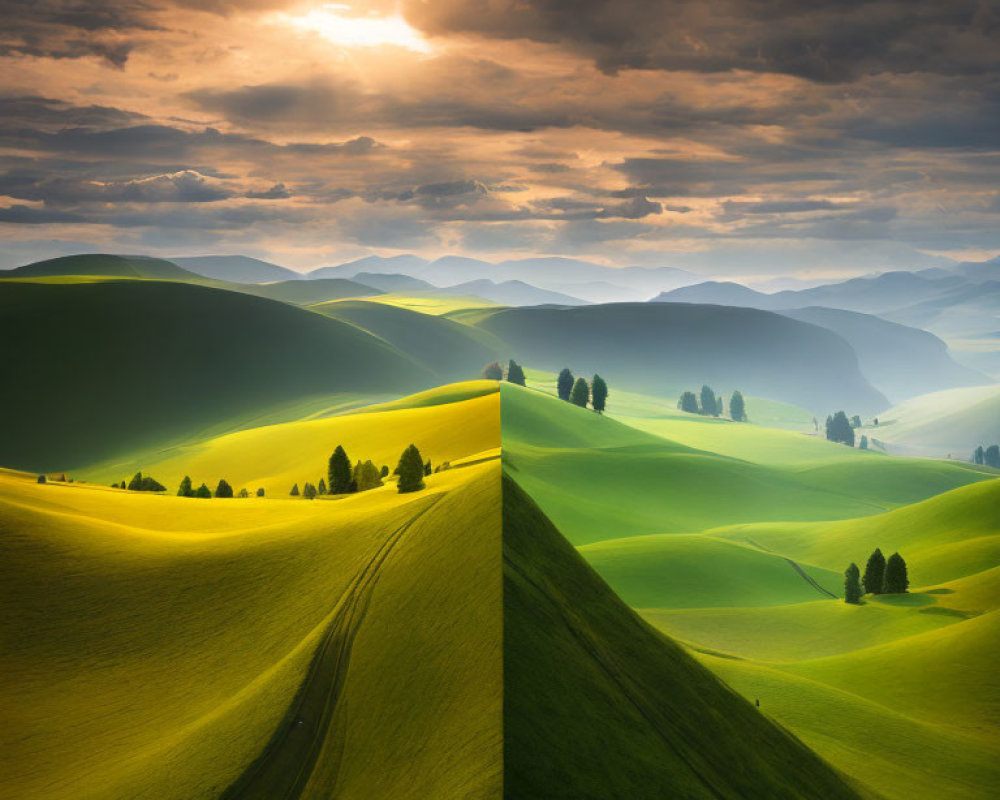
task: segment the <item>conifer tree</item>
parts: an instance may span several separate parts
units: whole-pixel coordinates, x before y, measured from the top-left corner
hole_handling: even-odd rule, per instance
[[[425,477],[431,475],[433,471],[431,461],[427,460],[424,465],[423,469],[423,473]]]
[[[366,491],[384,485],[379,470],[371,460],[368,460],[363,463],[359,461],[354,470],[353,481],[357,487],[357,491]]]
[[[599,413],[603,413],[606,407],[606,402],[608,395],[608,391],[607,384],[601,376],[595,374],[592,381],[591,388],[592,397],[591,404],[594,410]]]
[[[39,484],[47,484],[47,477],[43,474],[38,474],[36,482]],[[118,488],[118,484],[113,484],[114,488]]]
[[[263,487],[259,487],[256,492],[256,496],[259,497],[264,497],[265,495],[265,491]]]
[[[194,493],[191,480],[189,476],[185,476],[182,480],[178,489],[177,496],[184,497],[192,497]]]
[[[982,444],[975,449],[973,457],[974,463],[978,465],[985,465],[985,451]]]
[[[701,413],[704,415],[710,415],[714,416],[718,414],[714,391],[708,385],[703,385],[700,392],[701,404]]]
[[[855,563],[851,563],[845,573],[845,603],[855,604],[859,603],[862,595],[861,586],[859,582],[859,569]]]
[[[380,477],[385,478],[389,476],[390,471],[388,465],[382,465],[380,472]]]
[[[739,390],[735,390],[732,394],[730,401],[730,415],[732,420],[739,422],[745,421],[746,417],[745,402],[743,396]]]
[[[208,499],[212,497],[211,491],[204,482],[195,491],[194,496],[198,498]]]
[[[318,495],[323,495],[327,494],[327,488],[325,480],[322,477],[319,481],[317,488]]]
[[[557,393],[559,398],[565,401],[569,401],[572,390],[574,386],[575,379],[572,373],[568,368],[563,368],[559,374],[557,381]]]
[[[693,392],[687,391],[680,396],[679,406],[682,411],[695,414],[699,413],[698,401],[696,396]]]
[[[907,567],[903,558],[897,552],[890,556],[886,563],[885,574],[885,580],[882,593],[891,594],[907,593],[909,584]]]
[[[302,497],[309,500],[315,499],[317,495],[317,489],[311,482],[307,482],[303,484]]]
[[[137,472],[133,477],[129,483],[127,488],[131,491],[142,491],[142,484],[143,476],[141,472]]]
[[[831,441],[842,443],[853,448],[855,441],[855,436],[854,429],[849,421],[845,412],[841,410],[828,417],[826,423],[826,438]]]
[[[155,492],[166,491],[166,487],[150,476],[143,476],[140,488],[141,491],[151,491]]]
[[[245,487],[240,489],[239,496],[241,498],[248,498],[249,496],[248,490]]]
[[[869,443],[867,435],[862,435],[860,441],[859,445],[859,449],[864,450],[869,450]]]
[[[581,377],[576,379],[570,397],[570,402],[578,406],[585,408],[589,401],[590,390],[587,381]]]
[[[294,496],[296,497],[300,495],[300,493],[299,488],[297,483],[295,483],[292,488],[290,492],[290,496]]]
[[[328,492],[332,495],[349,493],[352,479],[352,470],[350,462],[344,448],[338,445],[328,461]]]
[[[411,443],[402,454],[395,472],[399,475],[397,486],[399,493],[413,492],[424,488],[424,464],[420,453],[416,446]]]
[[[880,549],[876,548],[867,561],[862,582],[864,586],[865,592],[872,594],[882,594],[885,576],[886,564],[886,560]]]
[[[986,448],[984,454],[984,461],[985,465],[997,468],[1000,468],[1000,445],[994,444]]]
[[[512,359],[509,361],[506,380],[511,383],[524,386],[526,381],[524,372],[521,366]]]
[[[499,381],[503,379],[503,367],[499,361],[493,361],[486,365],[482,370],[482,374],[485,379]]]
[[[232,498],[234,494],[232,487],[225,479],[220,479],[215,492],[215,497],[220,498]]]

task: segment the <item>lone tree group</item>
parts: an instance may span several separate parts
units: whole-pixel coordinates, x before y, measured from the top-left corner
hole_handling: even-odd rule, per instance
[[[601,414],[605,410],[608,394],[608,388],[605,380],[595,373],[590,384],[582,377],[575,378],[569,368],[563,368],[559,374],[557,381],[557,393],[560,399],[586,409],[589,402],[594,411]]]
[[[983,465],[998,468],[1000,468],[1000,445],[994,444],[985,448],[981,445],[976,448],[973,455],[973,462],[978,465]]]
[[[863,576],[855,563],[851,563],[845,572],[845,603],[858,604],[864,594],[901,594],[907,592],[909,584],[908,574],[906,562],[898,552],[893,553],[887,561],[880,549],[876,548],[869,558]]]
[[[721,416],[724,412],[724,400],[721,394],[717,396],[714,390],[707,385],[703,385],[700,392],[700,404],[699,397],[694,392],[686,391],[682,394],[678,402],[678,408],[688,413],[717,417]],[[730,399],[730,416],[733,421],[741,422],[747,420],[745,400],[741,392],[735,389]]]
[[[326,477],[319,480],[317,485],[306,481],[300,491],[298,483],[294,484],[290,492],[291,496],[313,500],[318,496],[352,494],[383,486],[390,474],[388,465],[378,466],[370,459],[363,462],[358,460],[353,467],[343,446],[338,444],[329,459]],[[397,487],[400,494],[424,489],[423,477],[433,472],[430,460],[424,461],[415,445],[411,444],[403,451],[393,475],[398,476]],[[447,468],[443,465],[437,469]]]

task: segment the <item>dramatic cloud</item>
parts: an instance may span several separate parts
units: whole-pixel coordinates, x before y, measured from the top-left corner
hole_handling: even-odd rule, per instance
[[[159,253],[242,252],[305,268],[375,252],[466,253],[496,258],[537,254],[582,256],[616,264],[674,265],[725,275],[780,273],[810,267],[849,272],[932,263],[944,253],[1000,252],[1000,14],[994,0],[836,0],[813,4],[781,0],[373,0],[332,4],[318,0],[0,0],[5,26],[0,38],[0,233],[6,267],[31,258],[95,249]]]

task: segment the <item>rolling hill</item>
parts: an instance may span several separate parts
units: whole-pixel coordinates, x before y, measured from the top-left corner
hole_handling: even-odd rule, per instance
[[[8,384],[0,403],[0,464],[39,471],[70,469],[191,434],[213,425],[228,424],[235,426],[271,407],[321,395],[395,392],[424,388],[438,382],[430,372],[384,342],[350,324],[271,300],[183,283],[123,280],[62,284],[0,281],[0,334],[7,345],[0,352],[0,368]]]
[[[251,294],[298,305],[310,305],[344,298],[369,297],[381,294],[381,290],[363,284],[356,281],[345,279],[328,278],[326,279],[283,281],[244,288]]]
[[[200,282],[202,277],[185,269],[170,261],[142,256],[125,256],[106,254],[87,254],[61,257],[29,264],[6,272],[2,277],[23,278],[32,278],[74,276],[100,276]]]
[[[217,256],[206,256],[171,258],[172,262],[196,274],[217,280],[235,283],[266,283],[278,281],[298,280],[303,277],[301,273],[258,259],[240,255],[221,255]]]
[[[861,375],[853,350],[843,339],[824,329],[775,314],[752,309],[694,305],[641,303],[604,305],[562,309],[542,308],[501,309],[486,315],[476,324],[505,342],[511,357],[535,367],[556,372],[566,365],[578,373],[599,373],[610,381],[660,396],[677,397],[683,389],[697,390],[704,382],[726,393],[737,387],[746,394],[791,402],[823,415],[839,408],[849,409],[849,413],[873,414],[889,406],[884,397]]]
[[[584,301],[559,292],[541,289],[519,280],[502,281],[498,283],[487,279],[480,279],[447,287],[438,291],[449,294],[468,295],[480,297],[502,305],[519,306],[527,306],[547,304],[566,305],[584,305]]]
[[[227,438],[202,443],[220,458],[219,472],[285,483],[284,472],[315,480],[335,442],[346,441],[353,452],[386,460],[414,440],[432,457],[451,455],[456,468],[427,477],[425,491],[399,495],[393,486],[312,502],[269,491],[267,498],[203,500],[116,490],[82,483],[37,485],[33,476],[0,471],[1,637],[4,643],[4,675],[0,695],[6,723],[0,731],[0,758],[6,794],[43,800],[102,797],[190,800],[194,798],[358,798],[499,797],[502,777],[502,601],[498,393],[484,394],[479,386],[445,389],[452,401],[340,418],[259,429],[250,450]],[[290,436],[304,438],[312,447],[291,447]],[[181,466],[198,475],[198,463]]]

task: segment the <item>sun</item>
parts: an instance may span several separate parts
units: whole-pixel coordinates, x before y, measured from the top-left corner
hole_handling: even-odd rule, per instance
[[[340,46],[357,48],[387,46],[395,46],[418,52],[428,52],[430,48],[426,40],[398,14],[358,16],[348,14],[350,7],[342,4],[329,4],[309,11],[306,15],[287,18],[290,23],[300,29],[314,32]]]

